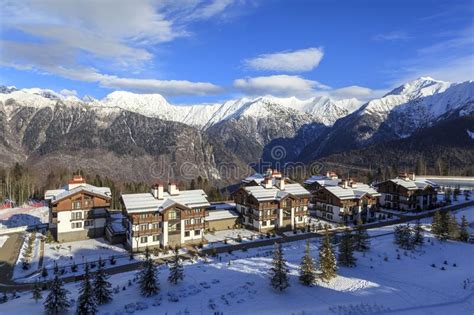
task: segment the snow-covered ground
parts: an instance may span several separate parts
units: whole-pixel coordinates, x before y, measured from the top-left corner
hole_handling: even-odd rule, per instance
[[[124,256],[128,257],[128,252],[120,245],[110,245],[107,241],[102,238],[96,238],[98,239],[93,239],[71,242],[45,244],[44,261],[44,267],[48,268],[52,268],[55,263],[59,266],[69,266],[75,262],[76,264],[80,264],[84,262],[90,262],[99,260],[99,258],[106,259],[112,256],[118,257],[120,256]]]
[[[42,224],[43,223],[47,223],[49,219],[49,211],[48,207],[37,207],[26,206],[22,207],[1,209],[0,210],[0,229],[4,229],[22,226]]]
[[[215,310],[227,314],[382,314],[386,311],[395,314],[474,314],[474,270],[471,265],[474,260],[474,245],[450,241],[442,243],[431,237],[421,251],[405,252],[393,246],[393,235],[387,235],[372,239],[372,249],[366,254],[357,253],[357,268],[339,268],[339,276],[329,283],[320,283],[313,287],[305,287],[299,284],[297,278],[297,268],[304,250],[305,241],[283,244],[285,258],[289,261],[291,287],[282,293],[275,292],[269,285],[267,273],[272,253],[272,246],[224,254],[207,262],[185,263],[185,281],[175,286],[166,282],[168,271],[166,266],[159,266],[161,293],[156,297],[144,298],[139,295],[137,285],[133,280],[135,271],[111,276],[112,285],[120,288],[114,296],[114,303],[100,307],[100,313],[125,314],[125,304],[140,308],[134,314],[187,314],[213,314]],[[41,311],[41,303],[35,304],[29,291],[19,298],[0,306],[5,313],[21,312],[34,314]],[[317,257],[319,240],[311,239],[312,256]],[[67,284],[72,297],[77,298],[78,284]]]
[[[28,241],[32,234],[32,233],[25,232],[23,235],[23,244],[22,246],[14,268],[13,279],[19,279],[30,275],[39,270],[40,252],[40,244],[42,236],[40,233],[36,233],[36,236],[33,244],[33,248],[30,260],[30,267],[26,270],[23,269],[22,262],[26,248],[28,247]]]
[[[258,232],[253,231],[246,229],[230,229],[228,230],[216,231],[212,233],[210,232],[205,234],[204,238],[210,243],[223,241],[227,239],[236,239],[240,236],[242,239],[246,238],[258,238],[259,234]]]

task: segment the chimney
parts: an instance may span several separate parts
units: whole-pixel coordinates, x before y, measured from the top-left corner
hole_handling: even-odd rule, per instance
[[[348,181],[344,179],[344,180],[341,181],[341,187],[344,188],[348,188]]]
[[[168,193],[171,195],[178,195],[179,193],[179,191],[174,182],[170,182],[168,185]]]
[[[409,173],[408,176],[409,179],[413,181],[415,181],[416,177],[415,173],[413,172],[414,173]]]
[[[352,188],[357,188],[357,183],[355,182],[351,179],[349,182],[349,186]]]
[[[265,175],[268,176],[272,176],[273,170],[270,168],[268,168]]]
[[[280,190],[285,190],[285,180],[284,178],[280,178],[277,182],[277,184]]]
[[[152,188],[152,194],[155,199],[160,199],[160,200],[164,199],[164,187],[162,183],[156,183]]]
[[[268,189],[272,188],[273,184],[273,182],[272,177],[265,177],[264,182],[264,188]]]
[[[82,186],[84,186],[86,183],[85,179],[80,175],[73,175],[73,177],[68,183],[68,190],[70,190],[77,187]]]

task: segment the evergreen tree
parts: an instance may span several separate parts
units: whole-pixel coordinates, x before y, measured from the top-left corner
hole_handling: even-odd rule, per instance
[[[337,275],[337,267],[336,260],[331,244],[331,239],[327,226],[325,230],[325,235],[322,243],[319,250],[319,268],[321,273],[320,276],[321,280],[328,282]]]
[[[177,247],[174,251],[174,255],[173,260],[170,264],[168,281],[173,284],[177,284],[180,281],[184,279],[184,275],[183,266],[182,264],[179,255],[179,251]]]
[[[98,270],[95,275],[93,284],[94,290],[94,294],[99,305],[105,304],[109,302],[113,299],[112,294],[111,284],[108,280],[109,276],[104,269],[101,262],[101,258],[99,258]]]
[[[407,224],[408,225],[400,225],[395,227],[394,240],[395,244],[397,244],[400,248],[405,249],[413,249],[414,245],[414,244],[412,236],[412,231],[411,227]]]
[[[370,250],[370,241],[369,236],[366,230],[361,225],[357,225],[355,228],[355,233],[353,236],[354,244],[354,248],[356,251],[363,252]]]
[[[422,246],[424,242],[424,234],[420,221],[418,220],[415,226],[414,231],[413,242],[414,246]]]
[[[32,295],[32,299],[34,299],[37,304],[38,300],[42,299],[41,288],[39,284],[38,280],[36,280],[34,285]]]
[[[158,282],[157,271],[154,263],[150,255],[148,248],[146,248],[145,255],[146,259],[143,265],[141,272],[139,273],[138,280],[140,292],[143,296],[147,297],[155,295],[159,292],[159,286]]]
[[[467,242],[469,238],[468,225],[469,224],[464,214],[461,219],[461,221],[459,233],[459,240],[463,242]]]
[[[281,244],[275,243],[275,247],[273,256],[272,265],[269,272],[271,282],[271,286],[278,291],[282,291],[289,287],[288,276],[288,272],[289,270],[284,259]]]
[[[300,269],[299,281],[304,285],[309,286],[313,284],[316,278],[316,274],[315,265],[314,261],[310,253],[310,248],[309,241],[307,241],[305,250],[305,254],[301,260]]]
[[[56,273],[50,287],[50,291],[44,302],[44,306],[46,314],[58,314],[67,310],[71,305],[70,301],[68,300],[68,296],[69,292],[63,288],[63,282]]]
[[[76,314],[81,315],[93,315],[97,313],[97,301],[94,292],[90,277],[89,266],[87,263],[85,266],[85,273],[79,291],[79,295],[78,299],[77,304]]]
[[[446,219],[447,215],[438,211],[436,211],[434,215],[431,230],[435,237],[439,239],[440,240],[446,240],[448,236],[448,230],[447,225],[448,227],[447,221]]]
[[[454,240],[459,239],[460,234],[460,230],[459,225],[456,219],[455,215],[450,215],[448,214],[446,215],[447,219],[447,233],[449,238]]]
[[[347,230],[346,230],[340,241],[339,246],[339,250],[338,261],[339,265],[341,265],[347,267],[352,267],[356,265],[356,259],[353,254],[354,248],[352,237],[351,233]]]

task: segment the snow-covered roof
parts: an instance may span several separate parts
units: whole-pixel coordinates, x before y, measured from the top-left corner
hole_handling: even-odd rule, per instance
[[[228,219],[235,219],[239,217],[238,213],[232,210],[228,209],[214,209],[216,210],[212,210],[208,211],[208,216],[206,216],[206,221],[214,221]]]
[[[317,183],[322,186],[334,186],[338,185],[341,181],[341,179],[332,177],[330,177],[323,175],[315,175],[310,177],[304,181],[304,184],[309,185],[314,184],[312,183]]]
[[[265,176],[259,173],[254,173],[253,175],[249,176],[242,180],[243,183],[249,183],[253,181],[254,181],[259,184],[260,183],[264,180]]]
[[[88,184],[84,183],[71,189],[66,188],[69,186],[65,186],[63,189],[49,190],[45,191],[45,199],[50,200],[55,203],[74,194],[82,191],[101,196],[107,199],[111,199],[111,191],[109,187],[98,187]]]
[[[411,190],[424,189],[429,186],[436,188],[439,186],[434,182],[427,179],[416,179],[414,180],[402,178],[397,178],[388,180],[409,190]]]
[[[360,183],[356,183],[354,188],[349,186],[345,188],[341,186],[327,186],[324,188],[337,197],[342,200],[354,199],[358,199],[362,197],[367,194],[373,197],[377,197],[381,195],[381,194],[377,192],[374,188],[368,185]]]
[[[171,195],[168,192],[164,192],[163,199],[157,199],[150,193],[124,194],[122,195],[122,199],[126,208],[127,212],[131,213],[157,211],[161,211],[176,204],[180,204],[190,208],[207,207],[210,205],[207,199],[207,194],[201,189],[196,190],[191,190],[181,191],[177,194]]]
[[[291,184],[285,184],[284,190],[281,190],[278,186],[273,186],[270,188],[266,188],[261,185],[255,186],[249,186],[243,187],[247,192],[255,197],[259,201],[280,200],[290,194],[298,197],[309,196],[310,192],[304,188],[304,187],[297,183]]]

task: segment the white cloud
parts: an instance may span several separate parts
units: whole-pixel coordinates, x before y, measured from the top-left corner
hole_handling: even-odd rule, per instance
[[[256,70],[285,71],[288,72],[301,72],[310,71],[318,66],[324,55],[323,48],[308,48],[299,50],[279,52],[270,54],[262,54],[255,58],[245,60],[244,63],[249,67]]]
[[[233,86],[237,89],[249,95],[256,95],[269,94],[277,96],[307,96],[315,93],[316,89],[328,89],[329,87],[316,81],[304,79],[298,76],[282,75],[274,75],[272,76],[268,76],[254,77],[242,79],[238,79],[234,81]]]
[[[406,32],[400,31],[393,31],[391,32],[378,34],[373,37],[374,40],[379,41],[403,41],[407,40],[411,38]]]
[[[362,101],[366,101],[371,99],[380,97],[387,93],[387,90],[379,89],[381,90],[375,89],[376,90],[369,88],[360,86],[352,85],[354,86],[349,86],[331,90],[327,91],[327,95],[335,99],[342,99],[355,98]]]
[[[222,1],[184,0],[179,2],[163,0],[157,2],[146,0],[129,1],[125,0],[107,0],[86,2],[55,0],[29,0],[21,1],[3,0],[1,4],[0,17],[2,33],[12,31],[25,33],[33,40],[25,41],[1,41],[1,65],[18,69],[34,71],[44,74],[52,74],[75,80],[97,82],[102,86],[110,88],[121,88],[137,91],[154,92],[166,95],[200,95],[217,93],[221,88],[209,82],[192,82],[185,80],[161,80],[123,77],[111,74],[104,74],[100,69],[117,69],[131,73],[138,73],[147,66],[152,65],[156,45],[189,35],[187,28],[193,21],[210,19],[224,13],[235,1],[227,0]]]
[[[66,96],[77,96],[77,92],[76,90],[62,89],[60,92],[61,95]]]

